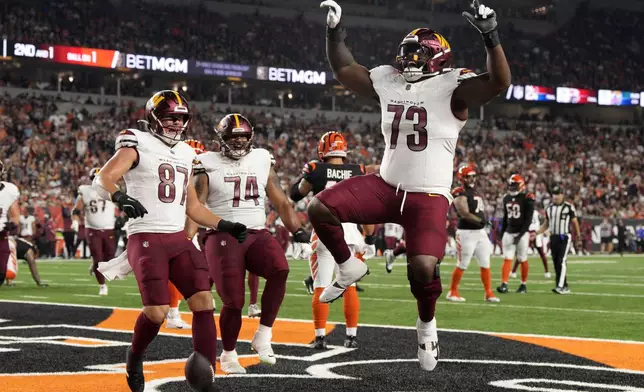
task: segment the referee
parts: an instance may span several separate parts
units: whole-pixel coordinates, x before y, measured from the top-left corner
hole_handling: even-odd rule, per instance
[[[571,245],[570,224],[572,221],[575,232],[577,241],[576,248],[581,250],[581,237],[579,224],[574,206],[570,203],[564,201],[564,196],[560,186],[556,185],[552,187],[553,203],[546,210],[546,220],[536,233],[541,234],[549,230],[550,233],[550,243],[551,253],[556,272],[556,287],[551,290],[558,294],[570,294],[567,282],[567,256]]]

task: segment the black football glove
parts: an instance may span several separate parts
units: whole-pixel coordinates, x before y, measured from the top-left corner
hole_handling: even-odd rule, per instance
[[[492,31],[496,28],[498,24],[496,18],[496,14],[494,10],[486,6],[481,4],[478,0],[474,0],[471,5],[473,13],[463,12],[462,15],[471,24],[482,34],[490,33]]]
[[[217,229],[219,231],[228,233],[235,237],[239,243],[244,242],[248,234],[246,226],[240,223],[228,221],[223,219],[218,222]]]
[[[148,213],[147,209],[137,200],[129,196],[121,191],[116,191],[112,196],[112,201],[117,204],[120,209],[130,218],[139,218],[143,216]]]
[[[293,241],[297,243],[309,243],[310,241],[310,236],[301,228],[294,233],[293,234]]]
[[[366,235],[364,241],[366,245],[374,245],[376,241],[376,236],[374,235]]]
[[[15,223],[11,221],[10,221],[5,222],[5,223],[3,231],[7,233],[8,234],[14,233],[16,231],[18,227]]]

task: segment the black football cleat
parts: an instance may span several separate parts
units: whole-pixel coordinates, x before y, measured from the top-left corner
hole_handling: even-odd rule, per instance
[[[356,291],[359,292],[364,292],[365,290],[356,283]]]
[[[356,336],[351,336],[347,335],[344,342],[344,347],[347,348],[358,348],[358,345]]]
[[[143,358],[132,354],[131,346],[127,348],[126,361],[126,377],[128,386],[132,392],[144,392],[145,382],[143,370]]]
[[[516,291],[516,293],[525,294],[527,293],[527,288],[525,284],[520,284],[519,288]]]
[[[502,293],[507,293],[508,291],[508,287],[506,283],[502,283],[498,288],[497,286],[497,292]]]
[[[317,350],[326,350],[327,348],[326,336],[317,336],[314,341],[310,347],[311,348]]]
[[[314,293],[314,288],[313,284],[314,282],[312,276],[310,276],[303,281],[303,282],[309,295],[313,295]]]

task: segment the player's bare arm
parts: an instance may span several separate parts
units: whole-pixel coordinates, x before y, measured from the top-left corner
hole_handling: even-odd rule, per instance
[[[205,204],[208,196],[209,178],[207,174],[195,174],[191,180],[194,185],[198,200],[201,204]],[[188,238],[192,239],[198,230],[198,224],[191,219],[187,216],[186,219],[185,231]]]
[[[80,216],[81,212],[84,207],[83,197],[79,194],[77,198],[73,207],[72,221],[72,229],[74,229],[74,231],[78,231],[78,229],[80,222]]]
[[[500,41],[497,29],[496,13],[490,8],[480,4],[478,0],[472,1],[473,13],[463,12],[463,16],[481,33],[487,51],[487,73],[465,80],[456,88],[452,97],[451,107],[454,114],[459,120],[466,120],[468,115],[468,108],[479,106],[486,103],[509,87],[511,80],[511,72]]]
[[[458,213],[461,218],[476,224],[482,224],[482,219],[469,211],[469,207],[467,201],[467,196],[459,196],[454,199],[454,204],[456,209]]]
[[[7,212],[7,220],[15,225],[16,229],[20,227],[20,210],[19,201],[15,200],[11,205],[8,211]]]
[[[326,46],[327,58],[337,80],[350,90],[362,96],[370,98],[377,97],[367,68],[357,63],[345,43],[346,35],[346,31],[340,23],[342,11],[341,7],[333,0],[325,0],[320,5],[321,8],[328,8]]]
[[[299,231],[303,231],[301,227],[301,223],[290,203],[289,199],[281,188],[279,179],[273,168],[271,168],[269,174],[268,182],[266,186],[266,193],[270,201],[276,209],[284,224],[291,233],[296,233]]]
[[[544,221],[544,222],[536,232],[537,236],[538,235],[545,233],[548,229],[549,225],[549,219],[546,213],[546,217]]]
[[[302,178],[300,182],[297,185],[298,193],[303,197],[307,196],[312,190],[313,192],[313,187],[311,183],[306,180],[306,179]]]
[[[580,229],[579,221],[578,221],[577,217],[573,217],[571,220],[575,234],[576,234],[576,244],[578,247],[581,246],[582,240]]]

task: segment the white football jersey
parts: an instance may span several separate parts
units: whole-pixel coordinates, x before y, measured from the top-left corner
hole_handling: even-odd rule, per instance
[[[209,193],[206,205],[213,213],[223,219],[244,224],[248,229],[264,229],[266,222],[265,202],[266,198],[266,188],[271,167],[274,162],[272,155],[266,149],[254,148],[248,154],[237,160],[229,158],[219,152],[209,152],[199,155],[199,160],[202,166],[198,169],[205,171],[209,178]]]
[[[115,225],[115,204],[111,201],[102,199],[90,185],[81,185],[78,189],[78,195],[82,198],[84,207],[84,215],[85,227],[88,228],[98,230],[103,230],[114,229]]]
[[[135,164],[124,176],[128,195],[136,199],[145,207],[148,212],[143,218],[130,219],[127,232],[128,236],[137,233],[175,233],[185,228],[187,189],[193,170],[193,166],[198,162],[196,153],[187,143],[179,142],[173,147],[168,146],[156,137],[149,133],[133,129],[125,129],[118,135],[116,142],[116,150],[126,147],[131,147],[136,149],[138,153],[138,160]]]
[[[19,198],[20,194],[19,190],[14,184],[4,181],[0,181],[0,231],[4,230],[5,222],[7,223],[8,211],[12,204]]]
[[[36,220],[34,216],[30,215],[26,217],[22,214],[19,219],[20,223],[20,236],[25,237],[33,236],[34,234],[33,229],[33,225]]]
[[[389,237],[394,237],[398,239],[402,239],[403,233],[403,228],[401,225],[394,223],[385,223],[384,226],[384,236]]]
[[[375,67],[369,72],[373,86],[379,97],[382,113],[381,131],[385,139],[386,146],[379,173],[387,183],[404,191],[440,194],[452,201],[450,190],[453,174],[453,160],[459,132],[466,123],[454,117],[451,107],[452,94],[462,80],[475,76],[474,72],[464,69],[453,69],[436,76],[413,83],[406,82],[400,72],[390,65]]]
[[[537,231],[541,225],[539,217],[539,212],[535,209],[533,213],[532,219],[531,223],[529,227],[529,231]]]

